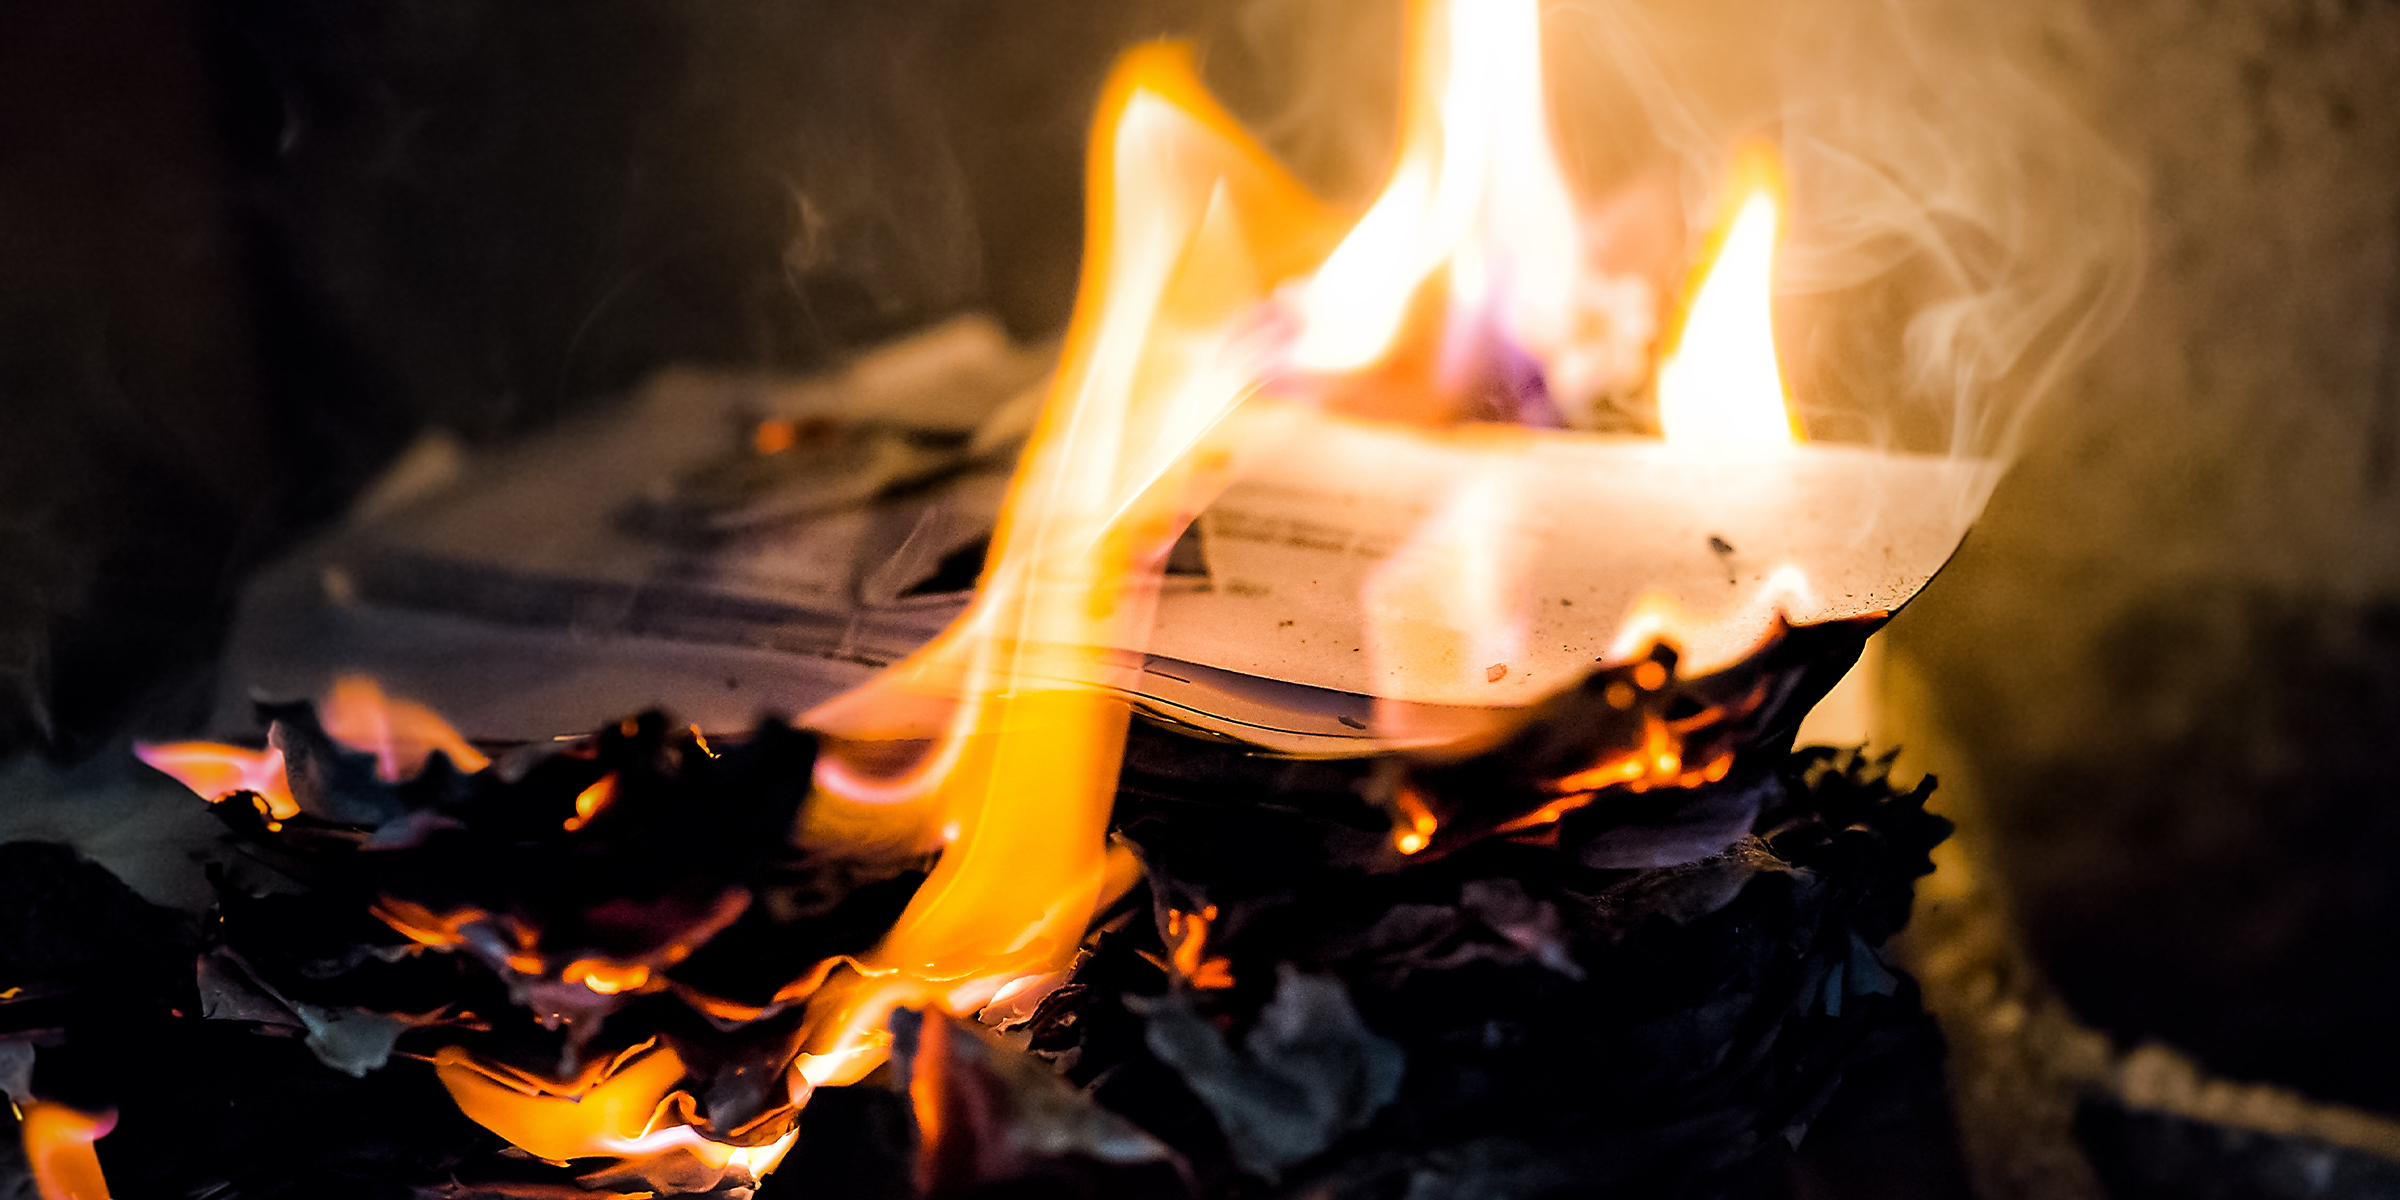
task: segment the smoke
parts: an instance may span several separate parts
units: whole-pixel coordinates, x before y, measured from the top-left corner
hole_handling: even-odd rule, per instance
[[[1214,91],[1256,137],[1322,196],[1363,205],[1381,184],[1396,151],[1405,0],[1235,0],[1211,12],[1216,22],[1200,34],[1204,70]]]
[[[1780,115],[1796,210],[1780,281],[1809,327],[1798,358],[1826,422],[1860,438],[2004,459],[2016,448],[2028,415],[2122,318],[2139,283],[2146,201],[2137,174],[2080,116],[2070,101],[2090,35],[2000,6],[1941,0],[1867,0],[1819,8],[1795,6],[1788,24]]]
[[[1679,294],[1698,242],[1721,216],[1719,185],[1740,144],[1761,138],[1781,147],[1790,183],[1790,219],[1777,269],[1778,343],[1811,438],[2001,460],[2012,454],[2040,401],[2058,390],[2125,312],[2139,283],[2145,201],[2136,173],[2081,117],[2079,89],[2092,67],[2089,34],[2046,11],[1954,0],[1573,0],[1545,11],[1545,64],[1562,162],[1603,243],[1592,248],[1596,273],[1649,279],[1663,306]],[[1395,0],[1250,0],[1234,5],[1208,40],[1211,78],[1264,140],[1326,195],[1357,201],[1373,190],[1391,156],[1402,6]]]

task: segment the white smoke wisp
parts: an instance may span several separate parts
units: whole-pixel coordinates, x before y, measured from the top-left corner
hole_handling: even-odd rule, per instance
[[[1672,6],[1643,0],[1579,0],[1555,19],[1576,26],[1597,70],[1614,73],[1644,123],[1680,172],[1687,214],[1705,213],[1733,142],[1759,137],[1777,142],[1787,165],[1793,222],[1776,269],[1782,345],[1811,437],[2004,460],[2018,447],[2027,417],[2095,348],[2125,312],[2139,283],[2146,198],[2135,170],[2077,111],[2087,36],[2052,5],[1995,5],[1963,0],[1706,1]]]
[[[1718,190],[1741,142],[1764,139],[1780,147],[1790,186],[1790,227],[1777,264],[1778,332],[1786,369],[1811,438],[1999,461],[2016,451],[2029,414],[2061,387],[2127,310],[2139,282],[2146,198],[2134,169],[2096,133],[2079,109],[2092,39],[2057,5],[2007,5],[1978,0],[1556,0],[1545,9],[1545,65],[1561,160],[1599,238],[1594,269],[1651,283],[1661,327],[1722,200]],[[1401,6],[1398,0],[1241,0],[1208,38],[1210,73],[1267,143],[1328,194],[1361,201],[1390,163]]]
[[[1215,25],[1201,34],[1205,66],[1212,87],[1253,133],[1310,186],[1331,199],[1363,204],[1382,182],[1396,152],[1405,0],[1235,0],[1213,13]]]

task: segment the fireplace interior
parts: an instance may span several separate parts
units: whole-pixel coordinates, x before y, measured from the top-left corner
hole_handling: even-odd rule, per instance
[[[1489,352],[1421,423],[1551,421],[1605,438],[1659,437],[1651,349],[1671,345],[1716,216],[1715,176],[1642,176],[1644,158],[1755,126],[1782,138],[1795,227],[1811,230],[1810,113],[1892,110],[1990,135],[1874,139],[1969,199],[1923,217],[1966,273],[2084,255],[2089,284],[2021,339],[2045,350],[1991,386],[2034,394],[1986,451],[2009,459],[1967,537],[1890,595],[1763,621],[1736,653],[1665,641],[1490,654],[1474,621],[1447,676],[1375,631],[1261,655],[1278,629],[1376,615],[1266,607],[1357,539],[1481,553],[1488,526],[1412,540],[1306,492],[1317,459],[1198,510],[1134,487],[1143,636],[1024,664],[980,701],[1051,738],[1035,766],[968,765],[1081,800],[1101,844],[1051,863],[1045,816],[969,870],[872,800],[947,737],[908,703],[912,678],[977,679],[976,613],[1039,613],[1058,564],[1027,566],[1020,612],[1005,567],[1041,452],[1045,389],[1078,370],[1095,124],[1140,48],[1178,40],[1208,101],[1353,220],[1406,149],[1407,6],[1382,0],[677,5],[124,0],[0,15],[0,1024],[0,1197],[1551,1197],[2350,1197],[2400,1192],[2398,879],[2386,866],[2400,764],[2400,498],[2400,11],[2345,4],[1784,5],[1765,0],[1548,6],[1540,54],[1565,173],[1609,194],[1610,269],[1657,292],[1659,323],[1536,365]],[[1795,394],[1834,394],[1903,353],[1875,279],[1827,270],[1774,312]],[[1798,406],[1811,442],[1942,451],[1967,420]],[[1522,570],[1605,575],[1615,546],[1564,516]],[[1901,529],[1990,481],[1931,471],[1869,516]],[[1311,453],[1333,454],[1368,383],[1309,392]],[[1755,582],[1754,535],[1711,525],[1700,568]],[[1977,157],[2032,116],[2061,128],[2009,176]],[[1374,594],[1473,607],[1443,560]],[[1982,188],[2029,198],[2023,222],[1972,226]],[[1072,677],[1057,705],[1018,700],[1041,671]],[[951,969],[955,927],[976,933],[977,970]],[[1351,683],[1370,657],[1416,692]],[[1506,687],[1525,699],[1477,709],[1457,689]],[[1573,593],[1533,628],[1574,630]]]

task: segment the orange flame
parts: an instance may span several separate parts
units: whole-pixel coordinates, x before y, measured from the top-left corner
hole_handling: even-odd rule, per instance
[[[1171,908],[1167,913],[1166,935],[1170,939],[1168,965],[1193,987],[1205,990],[1229,988],[1235,985],[1230,962],[1226,958],[1206,956],[1205,951],[1210,924],[1217,919],[1218,909],[1210,904],[1196,913]]]
[[[110,1192],[93,1145],[115,1127],[116,1113],[89,1114],[56,1102],[36,1100],[21,1107],[21,1137],[25,1154],[40,1200],[109,1200]]]
[[[1572,341],[1585,251],[1577,213],[1552,147],[1544,102],[1538,0],[1414,0],[1399,158],[1383,190],[1354,221],[1340,220],[1252,141],[1203,88],[1188,50],[1159,44],[1129,53],[1109,80],[1090,139],[1086,250],[1076,308],[1053,387],[1011,485],[972,605],[948,630],[880,677],[804,718],[826,736],[800,840],[941,856],[892,929],[866,955],[824,961],[773,999],[810,1005],[803,1046],[785,1082],[793,1106],[819,1085],[855,1082],[884,1059],[887,1014],[902,1005],[965,1016],[997,1001],[1016,1003],[1063,978],[1096,910],[1139,878],[1138,863],[1105,837],[1139,667],[1169,546],[1290,409],[1246,400],[1285,373],[1354,374],[1376,367],[1411,338],[1410,316],[1428,296],[1448,303],[1445,334],[1485,328],[1546,360]],[[686,1154],[715,1169],[763,1175],[797,1134],[747,1147],[707,1139],[691,1126],[685,1064],[669,1046],[644,1042],[563,1082],[487,1062],[453,1046],[434,1055],[435,1071],[465,1114],[544,1160]],[[1775,358],[1768,301],[1778,202],[1771,162],[1746,165],[1744,199],[1717,241],[1658,389],[1667,440],[1700,447],[1787,445],[1800,438]],[[1461,490],[1369,589],[1369,639],[1388,670],[1497,680],[1513,654],[1512,552],[1484,537],[1515,503],[1503,478]],[[356,678],[340,680],[319,713],[331,738],[374,755],[385,780],[414,775],[437,749],[468,772],[489,761],[431,712]],[[1652,717],[1640,749],[1556,781],[1554,801],[1516,826],[1540,826],[1608,788],[1686,786],[1723,777],[1730,759],[1684,762],[1680,723]],[[210,798],[253,791],[279,820],[297,813],[279,754],[194,743],[140,748],[144,759]],[[602,995],[667,988],[728,1020],[762,1015],[664,980],[660,963],[569,962],[559,978]],[[1232,986],[1230,963],[1206,952],[1215,909],[1165,914],[1166,965],[1196,988]],[[439,913],[387,898],[375,914],[423,946],[457,947],[486,912]],[[1439,823],[1424,801],[1402,788],[1397,849],[1413,854],[1430,845]],[[757,454],[784,453],[810,431],[771,421],[753,431]],[[1664,600],[1636,615],[1625,636],[1661,636],[1681,616]],[[595,818],[615,795],[612,776],[579,794],[570,831]],[[534,975],[546,966],[523,937],[512,967]],[[1427,640],[1427,612],[1443,627],[1495,636]]]
[[[972,1012],[1013,979],[1067,966],[1112,873],[1104,835],[1130,708],[1117,690],[1140,659],[1100,648],[1145,643],[1166,550],[1223,480],[1232,460],[1234,411],[1270,369],[1276,329],[1259,316],[1273,288],[1316,264],[1338,231],[1318,203],[1259,149],[1199,85],[1188,50],[1158,45],[1130,53],[1112,76],[1092,140],[1084,285],[1050,401],[1018,468],[973,606],[943,636],[873,683],[807,718],[837,738],[821,761],[808,838],[912,837],[944,847],[932,875],[820,1024],[800,1068],[815,1083],[854,1080],[881,1060],[883,1016],[900,1003]],[[933,746],[912,770],[889,776],[863,770],[860,745],[930,734]],[[935,729],[924,718],[948,707],[948,719]]]
[[[337,743],[376,755],[379,777],[395,782],[417,775],[434,750],[444,752],[458,769],[471,774],[489,765],[489,759],[465,741],[444,719],[420,703],[387,697],[375,681],[363,676],[341,677],[317,708],[321,727]]]
[[[490,914],[478,908],[469,907],[446,913],[436,913],[421,905],[386,896],[370,907],[370,913],[401,934],[424,946],[440,948],[465,944],[465,927],[491,919]]]
[[[1549,140],[1537,0],[1418,0],[1413,7],[1400,155],[1384,190],[1347,229],[1255,145],[1197,83],[1187,51],[1158,45],[1130,53],[1111,78],[1091,140],[1084,278],[1059,375],[1012,485],[973,605],[946,633],[881,677],[805,718],[829,735],[802,840],[942,851],[935,870],[880,946],[823,991],[799,1074],[817,1084],[852,1081],[881,1060],[889,1010],[930,1004],[964,1016],[1014,981],[1062,969],[1082,936],[1108,873],[1103,836],[1130,709],[1121,694],[1145,644],[1166,547],[1227,477],[1245,437],[1270,426],[1278,409],[1242,401],[1281,370],[1357,374],[1384,360],[1407,335],[1410,310],[1438,275],[1455,330],[1464,316],[1542,357],[1570,339],[1584,250],[1576,210]],[[1508,554],[1480,536],[1511,503],[1504,480],[1466,489],[1370,587],[1367,634],[1384,672],[1488,680],[1507,670],[1514,601]],[[1720,241],[1662,392],[1671,440],[1712,444],[1794,440],[1764,305],[1774,234],[1772,170],[1760,165],[1747,178],[1762,180]],[[1723,774],[1724,764],[1686,765],[1664,730],[1661,745],[1630,763],[1602,765],[1618,785],[1672,786]],[[1206,918],[1180,916],[1175,955],[1200,954]],[[1425,637],[1428,612],[1445,628],[1481,630],[1484,641]],[[1433,831],[1410,822],[1400,845],[1426,846]]]
[[[580,792],[574,802],[575,814],[563,821],[563,827],[570,832],[580,829],[615,797],[616,775],[612,772]],[[701,742],[702,750],[706,751],[705,743]]]
[[[319,724],[336,743],[376,756],[378,776],[393,783],[417,775],[435,750],[445,753],[459,770],[470,773],[484,769],[491,761],[431,709],[411,701],[386,697],[374,680],[359,675],[340,678],[318,706]],[[272,823],[291,819],[302,811],[291,792],[282,751],[272,747],[260,750],[209,742],[135,743],[134,752],[144,763],[174,778],[212,804],[245,792],[262,798]]]
[[[746,1147],[705,1139],[678,1115],[690,1098],[676,1090],[688,1068],[672,1049],[652,1041],[640,1043],[603,1062],[594,1063],[572,1081],[558,1081],[482,1060],[457,1047],[445,1047],[432,1056],[437,1076],[466,1116],[501,1134],[526,1152],[554,1162],[593,1157],[641,1158],[680,1150],[712,1169],[747,1171],[754,1179],[770,1171],[797,1137],[796,1129],[764,1145]]]
[[[289,789],[283,756],[278,749],[251,750],[231,745],[201,742],[162,743],[137,743],[133,749],[140,760],[181,783],[212,804],[245,792],[259,796],[267,806],[269,819],[282,822],[301,812]]]

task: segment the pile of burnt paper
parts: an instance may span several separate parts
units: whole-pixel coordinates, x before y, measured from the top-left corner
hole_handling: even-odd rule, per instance
[[[1845,751],[1751,754],[1701,788],[1599,798],[1538,839],[1489,836],[1408,856],[1391,851],[1394,759],[1288,760],[1137,723],[1113,821],[1146,877],[1098,917],[1071,979],[1035,1003],[964,1020],[900,1013],[892,1061],[861,1083],[796,1098],[781,1083],[806,1011],[785,993],[815,963],[868,949],[911,897],[928,863],[826,861],[789,848],[816,754],[813,736],[774,722],[718,743],[654,714],[572,741],[525,745],[472,772],[438,752],[403,783],[325,736],[306,706],[270,712],[298,812],[231,800],[215,806],[242,852],[213,917],[196,930],[56,847],[9,846],[12,924],[0,937],[13,991],[0,1012],[13,1089],[119,1117],[98,1154],[119,1196],[601,1196],[613,1194],[1472,1197],[1786,1195],[1798,1179],[1907,1177],[1908,1195],[1937,1192],[1948,1138],[1936,1036],[1909,982],[1879,958],[1947,826],[1874,762]],[[512,1146],[459,1111],[462,1063],[497,1081],[564,1080],[671,1052],[679,1119],[713,1143],[757,1148],[797,1135],[772,1176],[676,1158],[637,1166]]]

